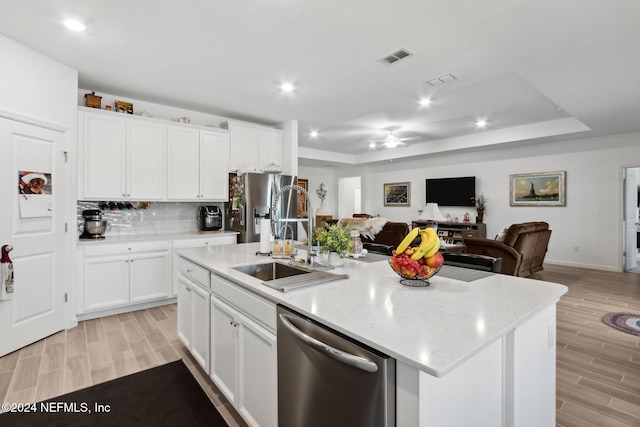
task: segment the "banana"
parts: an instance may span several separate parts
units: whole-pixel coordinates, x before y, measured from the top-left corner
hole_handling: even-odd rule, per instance
[[[439,251],[440,247],[440,239],[436,237],[436,242],[434,246],[432,248],[425,252],[425,253],[423,256],[423,258],[428,258],[434,255]]]
[[[396,255],[398,256],[402,254],[418,235],[420,231],[419,227],[416,227],[412,229],[398,246],[396,249]]]
[[[423,257],[425,253],[432,250],[432,249],[439,241],[437,234],[434,229],[428,228],[421,233],[421,243],[419,247],[411,257],[412,260],[417,260]]]

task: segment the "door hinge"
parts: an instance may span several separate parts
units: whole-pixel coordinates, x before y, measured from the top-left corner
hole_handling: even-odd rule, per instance
[[[69,162],[68,161],[69,156],[69,152],[68,151],[64,151],[63,154],[65,159],[65,163]]]
[[[65,232],[68,232],[68,223],[65,223]]]
[[[64,297],[64,301],[65,303],[68,302],[68,293],[65,292]]]

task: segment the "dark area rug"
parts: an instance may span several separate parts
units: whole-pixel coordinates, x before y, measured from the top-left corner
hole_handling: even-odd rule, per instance
[[[21,408],[32,412],[8,412],[0,415],[0,426],[58,426],[62,427],[81,426],[206,426],[215,427],[228,425],[183,362],[178,361],[146,370],[57,397]]]
[[[640,336],[640,314],[622,313],[609,313],[602,318],[602,321],[609,326],[614,328],[631,334]]]

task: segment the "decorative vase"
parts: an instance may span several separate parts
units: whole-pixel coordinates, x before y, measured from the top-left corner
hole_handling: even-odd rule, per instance
[[[328,215],[332,215],[331,211],[328,209],[324,203],[324,200],[322,200],[320,206],[317,208],[316,215],[326,216]]]
[[[330,252],[328,258],[328,264],[335,267],[342,266],[344,261],[342,257],[336,252]]]
[[[483,221],[484,211],[480,210],[478,212],[477,210],[476,223],[482,223]]]

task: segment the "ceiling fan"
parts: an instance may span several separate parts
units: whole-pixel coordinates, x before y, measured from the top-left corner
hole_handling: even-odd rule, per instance
[[[370,148],[380,148],[384,147],[389,148],[395,148],[399,146],[405,146],[408,145],[402,141],[414,139],[415,138],[399,138],[395,135],[393,130],[389,130],[388,133],[384,139],[370,142]]]

